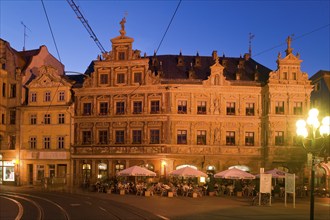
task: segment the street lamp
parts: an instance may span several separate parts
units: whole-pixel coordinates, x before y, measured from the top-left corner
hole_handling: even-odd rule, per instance
[[[328,116],[324,117],[322,121],[322,126],[318,119],[319,112],[315,107],[309,111],[307,120],[300,119],[296,123],[297,130],[296,131],[297,135],[303,138],[303,146],[308,153],[311,154],[312,158],[310,188],[311,186],[310,197],[310,220],[314,220],[314,185],[315,171],[314,164],[315,154],[320,152],[325,144],[323,142],[321,146],[315,143],[320,139],[324,140],[325,137],[329,135],[330,131],[330,117]],[[305,139],[308,143],[304,142]]]

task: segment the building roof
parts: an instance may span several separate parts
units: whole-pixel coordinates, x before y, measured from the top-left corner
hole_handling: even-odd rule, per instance
[[[162,77],[165,79],[188,79],[189,74],[189,70],[194,70],[197,79],[206,80],[210,74],[210,68],[215,62],[212,56],[181,56],[183,61],[183,65],[178,65],[178,60],[180,55],[157,55],[156,57],[154,56],[150,57],[149,68],[153,71],[157,72],[161,69],[163,73]],[[241,71],[242,75],[241,74],[240,80],[245,81],[254,81],[255,73],[257,70],[259,73],[259,80],[263,82],[267,82],[271,70],[258,63],[254,60],[250,58],[248,59],[243,58],[223,57],[219,57],[219,63],[225,67],[224,74],[227,80],[236,80],[236,74],[239,70],[238,68],[240,61],[244,63]],[[196,57],[200,57],[200,65],[195,65]],[[153,59],[156,58],[158,62],[158,66],[153,66]]]
[[[323,78],[326,85],[329,91],[330,91],[330,71],[326,70],[320,70],[312,76],[311,75],[310,79],[312,82],[313,84],[316,80],[317,81]]]

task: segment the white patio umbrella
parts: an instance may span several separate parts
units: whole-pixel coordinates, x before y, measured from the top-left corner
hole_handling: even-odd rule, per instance
[[[149,170],[145,168],[138,166],[133,166],[118,172],[117,176],[143,176],[152,177],[156,176],[156,173]]]
[[[232,168],[232,169],[225,170],[218,173],[214,174],[214,178],[232,179],[255,179],[255,176],[251,174],[236,168]]]
[[[169,173],[170,176],[179,177],[207,177],[208,175],[203,172],[188,166],[181,168],[173,171]]]

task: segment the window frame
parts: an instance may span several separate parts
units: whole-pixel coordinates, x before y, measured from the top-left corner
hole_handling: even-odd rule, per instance
[[[197,130],[197,139],[196,141],[197,145],[206,145],[206,136],[207,138],[206,134],[206,130]]]
[[[234,102],[226,102],[226,115],[236,115],[236,106],[235,108],[236,103]]]
[[[226,145],[229,146],[235,146],[236,143],[234,142],[236,141],[235,138],[235,131],[226,131]]]
[[[247,131],[246,133],[245,131],[245,146],[254,146],[255,143],[253,142],[255,141],[254,138],[254,132]]]
[[[197,101],[197,114],[206,114],[207,108],[207,102],[205,101]]]
[[[187,145],[187,130],[177,130],[177,142],[178,146],[179,144],[182,145]]]

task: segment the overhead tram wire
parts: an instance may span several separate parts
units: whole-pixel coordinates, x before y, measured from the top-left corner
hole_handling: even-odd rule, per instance
[[[164,34],[162,38],[156,51],[156,55],[158,51],[168,31],[173,20],[175,16],[182,1],[183,0],[180,0],[171,19],[169,24],[168,25]]]
[[[174,12],[170,21],[162,38],[160,42],[156,51],[155,50],[156,55],[158,51],[168,31],[176,14],[180,5],[182,1],[183,0],[180,0]],[[145,78],[146,76],[144,75],[142,82],[132,91],[127,95],[130,95],[136,91],[137,89],[141,87],[141,85],[145,82]]]
[[[60,63],[62,63],[59,52],[57,46],[56,42],[51,26],[50,21],[48,17],[48,16],[43,0],[41,0],[43,7],[45,15],[47,19],[49,28],[52,36],[53,40],[57,53]],[[52,98],[45,114],[47,114],[48,113],[53,101],[55,98],[60,85],[61,84],[59,83],[54,94]],[[60,82],[63,80],[61,78]]]
[[[292,38],[292,41],[294,41],[298,39],[302,38],[308,35],[323,29],[330,26],[330,24],[327,24],[315,29],[303,34],[298,36],[294,38]],[[268,49],[262,51],[252,56],[253,57],[255,57],[270,51],[274,49],[285,45],[287,43],[285,42],[283,43],[282,43],[278,45],[272,47]]]

